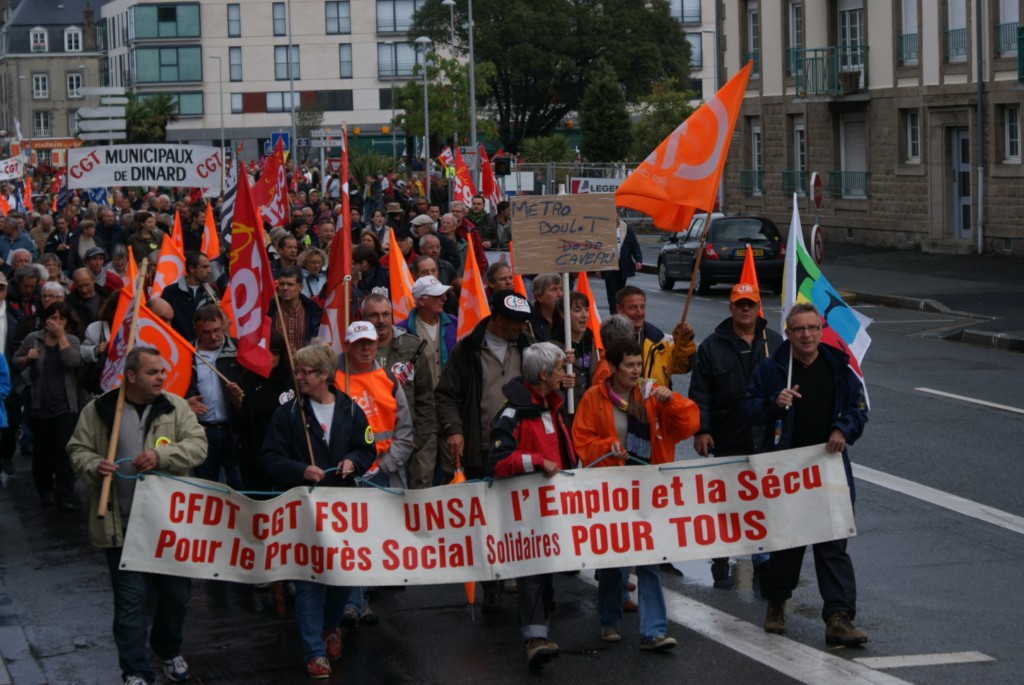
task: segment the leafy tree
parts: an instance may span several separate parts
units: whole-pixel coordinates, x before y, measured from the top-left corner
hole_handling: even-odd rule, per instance
[[[655,85],[651,94],[640,103],[638,115],[633,128],[633,140],[632,157],[635,161],[644,159],[694,111],[689,102],[697,97],[692,91],[677,90],[676,82],[668,80]]]
[[[586,160],[594,162],[614,162],[621,161],[627,157],[631,148],[630,117],[626,107],[625,97],[617,79],[614,71],[608,63],[601,59],[595,65],[580,105],[579,118],[583,135],[581,150]]]
[[[350,145],[349,154],[349,172],[361,185],[368,176],[375,176],[379,173],[388,174],[397,168],[400,160],[369,150],[362,150]]]
[[[310,139],[312,130],[322,127],[324,118],[324,110],[314,101],[303,101],[295,113],[296,137]],[[296,158],[308,159],[310,152],[309,147],[304,147],[300,150],[297,145],[295,148]]]
[[[454,59],[444,57],[428,50],[427,57],[428,101],[431,137],[431,152],[439,151],[441,142],[451,143],[453,134],[458,134],[460,142],[464,144],[469,138],[470,127],[469,106],[468,65]],[[424,130],[423,101],[423,76],[422,65],[415,65],[413,78],[395,90],[395,106],[398,111],[392,124],[402,129],[408,137],[422,137]],[[476,64],[476,78],[484,77],[483,82],[476,80],[477,96],[486,98],[489,93],[489,79],[493,74],[493,66],[488,64]],[[477,125],[478,139],[496,136],[496,128],[491,118],[480,118],[484,108],[478,108]]]
[[[569,141],[564,135],[552,135],[525,139],[522,143],[521,150],[526,161],[534,162],[569,163],[575,158],[575,152]]]
[[[127,143],[153,143],[166,142],[166,126],[178,118],[178,103],[172,94],[161,93],[139,97],[131,93],[127,93],[128,103],[126,107],[126,121]]]
[[[495,69],[493,77],[477,77],[477,85],[489,79],[493,97],[478,94],[478,100],[493,106],[504,148],[515,153],[525,138],[551,134],[566,116],[580,107],[587,75],[598,59],[603,58],[613,67],[629,104],[648,94],[653,83],[666,78],[685,79],[688,75],[688,47],[679,22],[671,17],[667,0],[652,0],[642,3],[632,0],[475,0],[473,10],[475,63],[492,63]],[[427,35],[439,45],[451,46],[451,22],[448,8],[436,0],[426,0],[416,15],[409,36]],[[466,23],[460,18],[457,22],[455,52],[466,56]],[[457,17],[465,17],[465,0],[457,0]]]

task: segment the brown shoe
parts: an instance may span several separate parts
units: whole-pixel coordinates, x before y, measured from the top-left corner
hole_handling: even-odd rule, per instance
[[[764,621],[764,628],[765,632],[779,635],[784,634],[786,618],[785,613],[785,600],[775,601],[770,600],[767,605],[766,613]]]
[[[525,646],[529,669],[536,671],[542,669],[545,664],[559,655],[559,648],[557,644],[545,638],[532,638],[526,642]]]
[[[830,645],[858,646],[867,642],[868,638],[865,632],[855,627],[852,623],[849,613],[844,611],[830,613],[826,620],[826,643]]]

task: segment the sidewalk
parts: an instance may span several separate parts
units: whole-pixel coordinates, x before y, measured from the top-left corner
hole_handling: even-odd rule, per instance
[[[998,255],[932,255],[910,250],[896,250],[855,245],[826,244],[822,272],[836,288],[853,295],[851,304],[860,303],[919,310],[956,313],[974,320],[967,327],[952,334],[952,339],[1024,352],[1024,260]],[[656,273],[657,255],[662,243],[654,236],[640,236],[645,258],[645,273]]]

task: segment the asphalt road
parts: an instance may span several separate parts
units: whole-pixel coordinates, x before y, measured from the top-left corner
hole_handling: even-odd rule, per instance
[[[562,647],[562,656],[538,675],[528,674],[518,634],[514,595],[506,595],[502,613],[486,616],[467,607],[462,585],[381,590],[372,601],[382,623],[346,633],[344,654],[330,683],[516,683],[540,681],[581,684],[630,682],[807,683],[866,682],[942,685],[1019,682],[1024,666],[1018,634],[1024,599],[1018,588],[1024,545],[1024,472],[1017,445],[1024,417],[1019,384],[1024,375],[1024,355],[943,341],[937,333],[965,323],[950,315],[867,307],[873,341],[865,366],[872,412],[863,438],[850,450],[857,469],[857,536],[849,543],[860,586],[858,623],[871,638],[863,649],[827,649],[824,643],[819,600],[810,561],[805,562],[803,582],[790,605],[786,637],[765,635],[760,628],[764,607],[753,586],[748,561],[736,561],[734,591],[712,589],[708,562],[681,563],[684,576],[664,575],[673,634],[681,644],[673,653],[651,654],[638,650],[635,615],[626,615],[622,642],[609,646],[598,639],[595,587],[586,576],[558,576],[552,636]],[[19,460],[20,475],[0,494],[0,647],[9,674],[17,685],[118,683],[117,663],[110,630],[112,603],[102,557],[86,543],[85,513],[69,515],[38,508],[25,459]],[[278,616],[273,605],[257,611],[250,587],[197,581],[186,629],[185,654],[193,668],[193,683],[306,683],[293,621]],[[641,275],[631,282],[648,291],[648,319],[670,331],[682,308],[686,291],[661,292],[653,276]],[[727,288],[694,300],[688,317],[701,339],[727,315]],[[693,458],[690,442],[680,446],[679,457]],[[687,377],[676,377],[676,389],[685,392]],[[778,311],[768,310],[769,320],[776,326]],[[926,665],[906,665],[910,656]]]

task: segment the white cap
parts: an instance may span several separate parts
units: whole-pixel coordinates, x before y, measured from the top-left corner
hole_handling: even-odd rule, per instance
[[[359,340],[369,340],[378,341],[378,336],[375,327],[367,321],[358,321],[350,324],[346,332],[345,339],[347,343],[352,343]]]
[[[439,296],[444,295],[450,290],[450,286],[443,285],[435,276],[423,276],[415,281],[412,290],[413,298],[417,300],[424,295]]]

